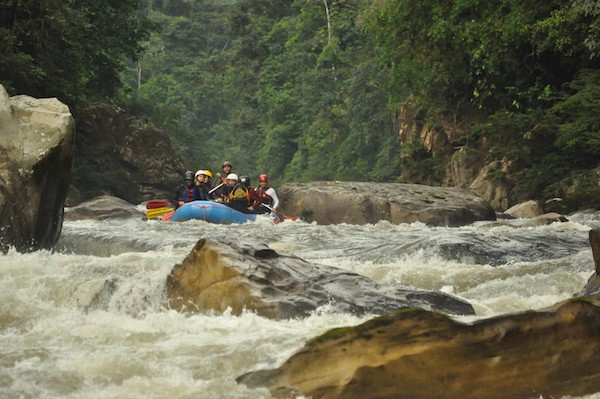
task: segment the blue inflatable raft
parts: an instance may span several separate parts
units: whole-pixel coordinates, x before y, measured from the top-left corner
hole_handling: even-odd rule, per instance
[[[169,219],[171,221],[185,221],[195,219],[217,224],[230,224],[234,223],[238,224],[255,221],[257,216],[256,214],[246,213],[241,212],[225,204],[209,201],[193,201],[178,207]]]

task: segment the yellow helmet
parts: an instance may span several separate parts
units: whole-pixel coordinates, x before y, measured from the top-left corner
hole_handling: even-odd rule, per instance
[[[212,173],[208,170],[203,171],[205,172],[204,174],[212,179],[213,177]]]

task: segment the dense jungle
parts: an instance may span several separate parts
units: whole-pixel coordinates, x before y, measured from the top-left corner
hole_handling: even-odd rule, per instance
[[[25,94],[37,97],[56,97],[70,106],[75,118],[88,104],[103,103],[117,106],[166,133],[189,169],[217,168],[226,158],[251,177],[267,172],[276,184],[320,180],[406,182],[471,188],[481,175],[503,187],[503,204],[510,205],[523,200],[561,198],[561,212],[600,206],[600,69],[600,3],[594,0],[496,1],[466,0],[445,1],[369,0],[0,0],[0,82],[11,95]],[[97,194],[99,169],[86,156],[76,157],[72,190],[79,199]],[[79,153],[86,141],[78,135]]]

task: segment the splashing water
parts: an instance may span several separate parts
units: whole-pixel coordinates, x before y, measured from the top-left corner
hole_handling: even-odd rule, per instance
[[[230,239],[266,244],[277,251],[361,274],[372,279],[450,293],[471,303],[478,315],[460,319],[467,322],[496,315],[546,307],[571,296],[582,289],[594,268],[587,234],[590,228],[598,228],[600,223],[593,219],[529,228],[509,226],[497,223],[481,223],[459,228],[429,227],[422,224],[394,225],[385,222],[362,226],[340,224],[328,226],[287,221],[276,226],[267,221],[238,225],[213,225],[198,221],[175,223],[136,220],[66,222],[57,250],[22,254],[12,251],[0,257],[0,397],[49,398],[271,398],[269,391],[238,385],[234,378],[250,370],[276,367],[302,347],[306,341],[334,327],[357,325],[369,319],[336,312],[332,307],[323,307],[306,319],[273,321],[248,312],[236,317],[229,314],[181,314],[165,308],[165,280],[174,265],[181,262],[200,238]],[[587,398],[600,398],[598,393]]]

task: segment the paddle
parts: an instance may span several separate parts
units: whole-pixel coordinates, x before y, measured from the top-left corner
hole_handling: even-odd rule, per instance
[[[174,207],[163,207],[159,208],[149,209],[146,212],[146,217],[149,219],[153,219],[164,215],[172,211],[174,211]]]
[[[175,212],[175,208],[168,213],[164,215],[161,219],[163,221],[170,221]]]
[[[211,189],[208,193],[209,194],[213,193],[215,191],[219,188],[225,184],[223,183],[220,184]]]
[[[294,221],[298,220],[297,219],[297,218],[285,215],[283,213],[275,211],[272,207],[264,203],[259,204],[262,206],[263,206],[268,209],[272,212],[276,214],[280,219],[286,219]]]
[[[154,209],[159,208],[172,207],[172,203],[167,201],[161,200],[149,200],[146,205],[146,209]]]

